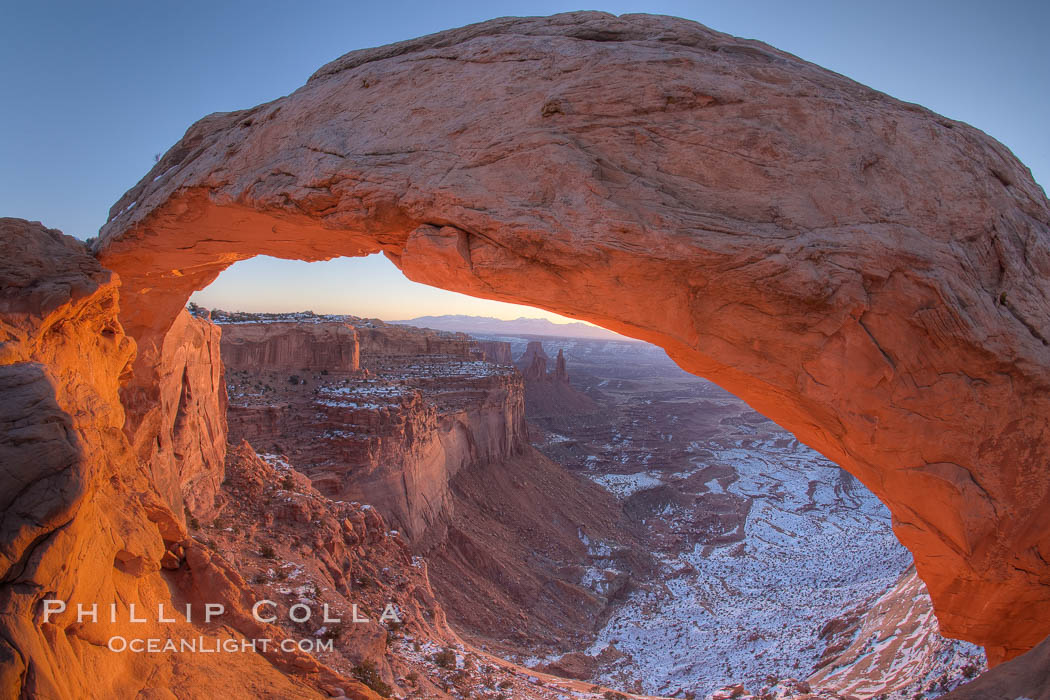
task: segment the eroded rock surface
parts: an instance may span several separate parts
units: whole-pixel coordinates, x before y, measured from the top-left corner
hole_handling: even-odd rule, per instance
[[[153,483],[175,513],[199,517],[210,517],[214,512],[222,478],[227,445],[226,394],[223,363],[220,354],[220,330],[217,325],[181,312],[164,338],[160,376],[160,399],[158,405],[147,413],[145,421],[128,433],[139,459],[149,464]]]
[[[912,568],[908,568],[893,587],[873,600],[866,601],[842,616],[826,623],[820,630],[820,637],[826,644],[818,669],[807,681],[813,686],[860,697],[886,694],[909,699],[924,692],[935,697],[987,669],[978,647],[941,638],[926,589]]]
[[[118,278],[100,266],[75,239],[23,220],[0,219],[0,385],[4,389],[0,430],[0,492],[5,496],[0,554],[0,693],[5,697],[57,698],[172,697],[175,690],[187,697],[253,698],[269,692],[288,699],[326,697],[325,687],[344,687],[351,698],[373,698],[367,690],[302,653],[228,654],[220,665],[211,654],[140,654],[112,652],[108,646],[112,638],[202,639],[211,645],[258,630],[244,625],[245,612],[228,627],[179,619],[170,625],[158,622],[158,605],[175,611],[175,602],[203,605],[197,582],[208,581],[208,598],[237,602],[246,591],[244,582],[207,547],[189,538],[154,479],[150,464],[139,461],[124,430],[124,414],[118,394],[121,377],[128,377],[135,348],[117,320]],[[115,604],[115,623],[101,613],[96,620],[77,620],[77,604],[105,611]],[[190,344],[184,351],[184,365],[209,364],[209,355],[186,357],[203,348]],[[187,403],[190,411],[202,410],[219,396],[213,385],[203,403]],[[44,616],[44,600],[63,601],[65,610]],[[138,617],[147,610],[147,623],[130,623],[132,604]],[[167,475],[164,483],[178,483],[183,475]],[[185,464],[206,465],[187,453]]]
[[[389,46],[353,52],[322,68],[300,90],[266,105],[202,118],[115,207],[98,246],[100,261],[123,276],[126,294],[121,318],[141,350],[125,400],[132,414],[144,408],[136,393],[155,385],[160,340],[189,296],[235,260],[261,254],[310,260],[383,251],[413,280],[485,297],[535,305],[659,344],[684,368],[714,380],[856,475],[892,509],[897,535],[913,552],[946,634],[985,644],[994,663],[1031,648],[1050,632],[1050,484],[1044,474],[1050,452],[1047,341],[1050,336],[1050,212],[1044,193],[1009,150],[976,129],[882,94],[759,42],[735,38],[684,20],[653,16],[575,13],[546,18],[502,19]]]
[[[413,553],[426,556],[433,584],[456,629],[487,648],[529,653],[538,646],[566,650],[586,644],[609,607],[651,566],[632,525],[614,500],[588,480],[572,475],[528,445],[525,424],[525,382],[513,366],[476,359],[480,356],[510,357],[510,344],[501,341],[478,342],[464,336],[352,317],[255,318],[243,313],[235,323],[224,323],[224,351],[241,352],[225,343],[237,333],[253,337],[264,331],[271,343],[283,346],[307,332],[325,336],[327,326],[358,329],[363,340],[360,371],[347,372],[335,364],[288,376],[286,367],[297,362],[271,363],[261,358],[247,369],[229,362],[230,436],[246,440],[261,451],[288,455],[320,491],[339,501],[356,501],[378,509]],[[595,557],[580,538],[581,531],[608,544],[602,561],[617,570],[588,575]]]
[[[442,540],[452,506],[451,480],[463,469],[490,462],[503,462],[527,449],[523,382],[513,367],[496,365],[477,358],[485,352],[467,336],[430,331],[346,316],[337,318],[313,317],[305,321],[261,319],[224,323],[223,355],[229,357],[230,427],[232,439],[248,441],[262,452],[287,453],[324,493],[337,499],[362,501],[379,507],[413,547]],[[349,332],[360,341],[361,365],[351,368],[331,357],[329,364],[313,365],[309,362],[312,345],[296,342],[303,337],[330,338]],[[271,347],[301,346],[305,357],[254,354],[253,362],[241,364],[243,338],[265,337]]]
[[[352,326],[335,322],[322,324],[287,321],[283,322],[257,322],[224,324],[222,352],[225,366],[231,370],[254,370],[261,367],[291,372],[328,370],[340,372],[355,372],[360,367],[360,348],[356,331]]]

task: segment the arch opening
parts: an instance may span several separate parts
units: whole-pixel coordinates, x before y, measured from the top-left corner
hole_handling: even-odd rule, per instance
[[[295,94],[255,108],[201,120],[114,209],[97,247],[99,259],[123,278],[121,319],[140,347],[135,376],[123,394],[131,433],[148,405],[165,333],[190,295],[235,261],[260,254],[308,260],[383,252],[411,279],[477,296],[533,305],[662,346],[683,369],[716,382],[858,478],[892,510],[896,535],[912,552],[946,634],[984,644],[994,664],[1035,646],[1049,631],[1050,520],[1042,471],[1050,450],[1047,361],[1050,216],[1045,196],[1013,154],[980,132],[880,94],[786,54],[672,18],[582,16],[567,25],[528,19],[437,35],[390,50],[357,51],[325,67]],[[607,41],[592,41],[597,25],[609,32]]]
[[[490,354],[497,344],[501,360],[462,347],[464,336],[387,325],[369,314],[334,313],[377,308],[346,294],[334,302],[324,273],[299,271],[282,280],[279,266],[265,266],[265,283],[287,307],[267,314],[240,275],[229,275],[193,298],[213,308],[195,310],[223,328],[231,448],[246,439],[269,462],[304,473],[323,494],[341,501],[363,501],[374,507],[427,563],[431,581],[453,627],[476,644],[524,665],[629,692],[665,694],[672,686],[702,695],[740,681],[748,688],[794,677],[834,691],[877,694],[921,688],[934,676],[948,685],[984,667],[976,648],[943,640],[929,624],[930,599],[889,527],[889,512],[854,478],[718,387],[681,370],[656,346],[614,338],[598,340],[494,329],[472,334]],[[443,405],[439,396],[462,395],[467,374],[475,392],[501,369],[461,361],[471,353],[496,366],[512,356],[523,376],[528,439],[501,423],[496,453],[465,458],[459,446],[493,442],[479,406],[496,401],[509,407],[522,398],[512,392]],[[457,415],[451,426],[418,423],[409,439],[386,429],[376,417],[399,411],[410,414],[403,396],[415,390],[443,416]],[[384,460],[398,463],[394,480],[430,504],[449,498],[448,513],[419,515],[374,474]],[[878,647],[879,662],[858,670],[852,664],[875,651],[857,637],[891,629],[901,651],[907,646],[911,668],[890,648]],[[441,437],[440,475],[453,495],[441,495],[420,473],[434,477],[434,460],[418,458],[428,430]],[[370,275],[365,289],[391,288],[363,259],[340,263],[339,276]],[[516,510],[523,484],[534,479],[555,482],[546,492],[529,491],[526,500],[545,500],[544,508]],[[334,331],[355,328],[353,369],[334,348],[349,343]],[[601,498],[579,482],[595,483],[614,495],[612,507],[580,506]],[[402,287],[398,318],[427,298]],[[378,441],[403,440],[395,455],[360,447]],[[548,594],[519,590],[521,576],[545,582]],[[529,537],[545,518],[558,521],[562,532]],[[528,614],[531,625],[493,625],[496,615],[511,619]],[[530,366],[537,341],[551,372]],[[544,547],[546,567],[530,560],[530,547]],[[490,510],[500,511],[485,528],[470,522]],[[303,303],[331,314],[289,313]],[[220,542],[225,557],[239,548],[234,540]],[[532,447],[555,463],[539,468]],[[569,620],[564,608],[576,606],[584,614]],[[515,536],[526,546],[501,552]],[[258,308],[235,312],[238,298]],[[603,603],[581,605],[580,592]],[[556,372],[573,376],[559,387]],[[274,584],[258,573],[252,583]],[[232,451],[235,474],[241,448]],[[555,369],[555,353],[567,359]]]

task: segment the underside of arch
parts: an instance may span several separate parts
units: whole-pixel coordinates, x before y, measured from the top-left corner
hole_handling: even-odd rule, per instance
[[[114,207],[95,249],[102,264],[121,275],[121,321],[140,346],[134,377],[122,393],[131,432],[151,404],[162,338],[187,300],[233,262],[260,254],[307,260],[383,252],[412,280],[464,293],[541,307],[660,345],[684,368],[723,386],[861,479],[892,510],[897,537],[910,549],[933,598],[943,633],[985,645],[994,664],[1031,648],[1050,633],[1050,426],[1050,205],[1026,168],[1003,146],[974,128],[896,100],[761,43],[734,38],[681,19],[575,13],[547,18],[503,19],[345,56],[322,68],[296,93],[250,109],[205,117]]]

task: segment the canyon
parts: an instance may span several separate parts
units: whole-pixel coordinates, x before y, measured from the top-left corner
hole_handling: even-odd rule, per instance
[[[366,501],[380,508],[410,542],[420,540],[447,515],[450,481],[466,464],[505,460],[525,450],[523,388],[510,371],[482,361],[485,351],[462,335],[424,333],[375,321],[348,318],[343,322],[226,322],[221,318],[223,356],[236,359],[228,367],[230,401],[229,432],[234,441],[247,440],[256,448],[289,455],[319,489],[335,499]],[[345,347],[341,355],[354,358],[352,363],[310,363],[328,347]],[[298,351],[288,362],[265,360],[294,345]],[[252,357],[246,364],[236,362],[246,354]]]
[[[244,440],[287,471],[293,462],[326,497],[388,516],[392,534],[426,566],[432,596],[468,644],[481,645],[533,670],[651,695],[714,697],[719,686],[749,688],[768,694],[806,687],[823,696],[905,698],[949,690],[986,667],[978,648],[940,637],[928,597],[889,527],[889,515],[863,487],[729,395],[681,370],[651,345],[498,335],[480,339],[347,316],[203,313],[222,327],[223,359],[230,358],[227,380],[231,444]],[[501,362],[478,360],[486,351],[498,357],[517,357],[518,372]],[[235,541],[223,553],[250,569],[254,553],[239,558]],[[331,365],[293,369],[320,355],[331,357]],[[424,517],[412,517],[413,498],[430,507]],[[277,352],[295,346],[302,364]],[[341,364],[342,355],[362,358],[353,368]],[[319,349],[328,342],[354,352]],[[242,366],[247,338],[252,362]],[[578,378],[569,380],[569,356]],[[863,645],[874,638],[878,655]],[[376,657],[393,674],[388,658]],[[529,443],[552,458],[545,461]]]
[[[463,689],[490,688],[492,697],[561,698],[568,688],[582,698],[600,698],[597,686],[535,673],[466,644],[448,624],[426,564],[371,504],[327,498],[281,455],[258,453],[245,442],[227,444],[226,420],[227,396],[219,347],[222,327],[184,311],[164,342],[168,348],[158,402],[137,426],[150,424],[170,441],[136,448],[116,392],[130,374],[135,348],[116,320],[118,282],[73,239],[34,223],[2,218],[3,366],[5,429],[0,447],[4,458],[4,543],[2,680],[5,697],[348,697],[368,700],[391,695],[394,682],[410,697],[461,698]],[[509,529],[523,520],[535,523],[535,504],[559,500],[548,483],[515,484],[522,513],[466,513],[430,559],[449,573],[432,575],[451,589],[463,586],[459,574],[472,573],[479,591],[485,579],[473,560],[463,567],[462,551],[481,530],[518,543],[508,554],[533,581],[518,581],[517,598],[498,598],[472,608],[512,615],[515,605],[533,615],[545,608],[528,596],[546,588],[543,566],[553,550],[551,534],[563,531],[557,507],[542,513],[549,525],[531,539]],[[211,655],[165,651],[158,656],[120,652],[127,640],[198,644],[203,649],[267,639],[269,647],[224,655],[220,664]],[[297,604],[330,612],[344,623],[336,626],[285,617],[259,620],[252,603],[264,599],[285,612]],[[510,460],[515,481],[551,479],[551,464],[528,447]],[[571,502],[603,537],[624,537],[615,518],[602,524],[601,489],[591,486],[598,503]],[[173,499],[152,483],[162,445],[170,445],[179,470],[166,478],[181,484]],[[543,639],[530,627],[474,619],[480,629]],[[282,349],[304,338],[295,323],[269,338]],[[188,613],[207,604],[223,606],[219,620],[203,620]],[[306,650],[319,641],[339,642],[336,652],[315,655]],[[376,617],[387,604],[400,611],[400,620],[381,622]],[[94,605],[113,613],[84,619],[78,606]],[[520,555],[531,546],[545,554],[540,566]],[[346,622],[356,605],[369,612],[365,622]],[[571,556],[586,550],[570,526]],[[459,337],[451,347],[495,347]],[[485,503],[466,496],[459,502],[480,512]],[[496,575],[516,570],[490,558]],[[521,393],[504,396],[509,407],[520,405]],[[329,350],[326,357],[338,364],[347,355]],[[64,603],[61,613],[45,613],[56,602]],[[361,373],[365,392],[375,380]],[[581,624],[568,615],[564,629]],[[550,641],[565,630],[547,629]],[[268,354],[278,365],[288,356]],[[326,339],[341,342],[339,330]],[[580,618],[579,599],[571,610]],[[491,532],[495,520],[505,529]]]
[[[454,680],[507,685],[509,697],[600,697],[604,690],[503,661],[453,632],[435,599],[459,610],[449,573],[478,575],[467,554],[498,518],[482,507],[488,454],[523,464],[537,484],[515,507],[523,519],[554,475],[551,454],[575,454],[555,427],[584,425],[585,400],[573,418],[546,415],[548,457],[521,442],[519,412],[529,387],[510,370],[471,375],[470,365],[506,351],[475,346],[482,359],[458,359],[457,374],[484,408],[474,413],[412,397],[375,417],[392,450],[412,424],[439,433],[456,420],[487,437],[444,485],[418,501],[375,461],[371,477],[391,513],[370,515],[346,483],[286,437],[279,455],[227,444],[226,409],[249,409],[248,392],[229,394],[221,366],[222,327],[186,312],[186,300],[234,262],[261,254],[310,260],[384,252],[411,280],[562,313],[662,347],[682,369],[714,381],[795,437],[746,438],[781,461],[789,449],[797,479],[842,467],[887,507],[894,534],[912,555],[943,635],[982,645],[992,669],[946,697],[1045,698],[1050,568],[1047,464],[1050,305],[1050,204],[1027,170],[1005,147],[973,128],[899,101],[770,47],[667,17],[573,13],[546,18],[504,18],[338,58],[288,96],[254,108],[202,118],[113,208],[108,224],[88,247],[38,223],[0,219],[0,381],[4,386],[0,653],[3,689],[11,697],[376,697],[362,679],[409,684],[410,667],[427,670],[427,691],[453,697]],[[318,631],[256,621],[245,608],[254,586],[299,596],[281,575],[346,607],[354,571],[382,581],[386,570],[401,572],[408,631],[366,626],[352,656],[324,660],[295,648],[222,657],[113,654],[105,642],[128,625],[78,621],[72,609],[44,621],[44,599],[144,608],[221,599],[229,612],[222,624],[145,622],[139,636],[301,639]],[[712,551],[744,526],[742,486],[770,482],[770,468],[652,476],[631,508],[673,516],[680,496],[708,502],[713,518],[688,524],[663,517],[669,547],[657,564],[685,564],[674,538],[714,537]],[[390,379],[365,361],[373,329],[351,325],[288,371],[280,388],[289,405],[333,395],[314,427],[357,419],[335,385],[317,378],[322,360],[359,382]],[[852,500],[844,475],[839,491],[784,489],[787,503],[846,508]],[[596,519],[621,538],[632,532],[595,485]],[[261,559],[286,558],[287,567],[243,561],[245,536],[272,538]],[[434,546],[429,576],[410,571],[414,546]],[[257,354],[245,347],[238,362],[292,360],[292,351]],[[440,484],[424,455],[417,486]],[[591,554],[574,531],[579,544],[563,545],[566,560]],[[560,392],[557,369],[532,383]],[[731,462],[729,445],[698,447]],[[635,483],[639,472],[625,473],[607,485]],[[449,500],[467,504],[457,525]],[[493,616],[506,604],[493,585]],[[916,580],[886,581],[914,593]],[[841,654],[865,654],[843,639]],[[798,684],[782,697],[807,697]],[[535,634],[527,620],[514,634]]]
[[[586,646],[568,657],[577,673],[587,668],[589,680],[659,695],[708,697],[712,688],[741,686],[757,695],[799,694],[794,685],[844,697],[902,699],[939,696],[984,669],[983,655],[977,647],[941,637],[925,589],[910,567],[911,559],[895,539],[886,509],[856,480],[717,387],[679,369],[660,350],[645,344],[558,338],[530,339],[489,335],[507,341],[524,358],[537,341],[562,356],[573,370],[573,387],[593,400],[593,412],[531,417],[533,441],[542,452],[614,493],[628,516],[644,528],[643,541],[658,560],[650,578],[639,580]],[[542,667],[566,668],[559,651],[538,649],[522,661]],[[595,571],[616,567],[597,559]],[[597,555],[604,543],[591,540],[590,547]]]
[[[498,20],[384,48],[354,52],[324,67],[293,95],[251,109],[205,117],[114,208],[93,250],[135,293],[122,299],[121,323],[140,348],[123,401],[133,415],[155,385],[161,339],[190,294],[238,259],[264,254],[309,260],[384,252],[410,279],[491,298],[521,302],[591,322],[664,347],[683,368],[715,381],[852,473],[892,509],[897,535],[912,552],[946,633],[984,645],[996,664],[1032,648],[1048,634],[1046,485],[1040,471],[1047,444],[1048,205],[1026,168],[1001,145],[969,126],[898,101],[780,51],[671,18],[580,13],[543,18]]]
[[[451,620],[494,648],[519,648],[524,644],[548,643],[567,648],[587,635],[615,595],[630,583],[632,571],[645,571],[649,563],[627,518],[600,487],[568,475],[529,444],[525,416],[526,378],[498,359],[510,357],[510,344],[350,317],[231,315],[218,312],[209,315],[222,327],[223,358],[240,359],[250,338],[253,358],[271,357],[227,372],[230,442],[246,441],[263,453],[281,455],[309,478],[313,487],[335,501],[364,503],[380,512],[415,554],[426,557],[432,581]],[[622,570],[613,585],[583,587],[564,572],[585,567],[591,558],[577,534],[583,530],[614,544]],[[303,367],[294,375],[277,350],[296,344],[306,364],[328,342],[356,348],[361,364],[351,369],[339,366]]]

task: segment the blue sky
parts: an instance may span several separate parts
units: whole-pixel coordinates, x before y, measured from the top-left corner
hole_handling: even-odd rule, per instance
[[[82,238],[94,235],[107,217],[108,207],[152,167],[154,155],[166,151],[194,121],[209,113],[248,107],[291,92],[322,64],[352,49],[379,45],[502,15],[542,15],[578,9],[669,14],[690,18],[729,33],[759,39],[883,91],[972,124],[1000,140],[1024,161],[1045,188],[1050,174],[1050,2],[1036,0],[899,2],[670,1],[608,2],[585,8],[570,2],[279,2],[164,1],[130,2],[5,2],[0,12],[0,164],[0,215],[34,219]],[[430,289],[406,281],[385,259],[345,260],[311,264],[257,259],[236,264],[197,300],[229,308],[300,308],[392,318],[431,313],[473,313],[508,317],[544,314]]]

